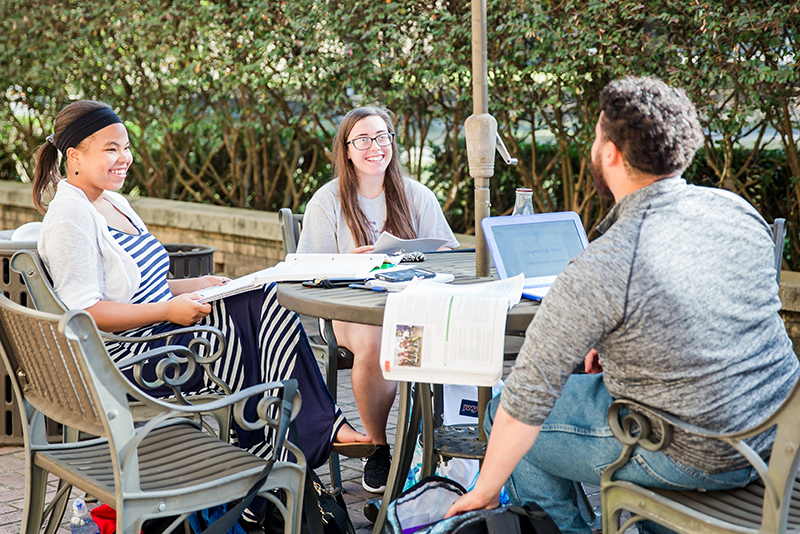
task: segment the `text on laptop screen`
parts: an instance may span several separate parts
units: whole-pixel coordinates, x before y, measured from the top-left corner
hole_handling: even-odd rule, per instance
[[[583,250],[582,242],[573,221],[555,221],[530,224],[495,226],[493,230],[499,254],[502,258],[508,278],[523,272],[525,278],[557,275],[564,269],[568,262]]]

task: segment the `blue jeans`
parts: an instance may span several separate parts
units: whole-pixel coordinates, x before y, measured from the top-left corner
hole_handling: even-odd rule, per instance
[[[621,456],[622,445],[613,435],[607,421],[607,413],[612,400],[602,380],[602,374],[570,376],[550,415],[545,421],[535,443],[514,470],[505,487],[512,501],[519,503],[534,501],[548,512],[563,534],[591,534],[591,530],[581,516],[573,500],[572,480],[599,486],[602,471]],[[626,465],[619,469],[614,476],[614,480],[627,480],[642,486],[681,490],[701,488],[711,490],[726,489],[744,486],[757,477],[755,470],[750,468],[715,474],[709,474],[675,462],[661,452],[650,452],[637,446]],[[499,395],[490,403],[485,421],[486,432],[490,433],[500,399]],[[672,532],[649,521],[639,527],[642,532]]]

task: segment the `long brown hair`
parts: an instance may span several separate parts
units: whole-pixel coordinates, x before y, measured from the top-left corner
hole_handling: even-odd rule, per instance
[[[55,143],[59,136],[72,122],[90,112],[101,107],[111,107],[104,103],[87,100],[73,102],[62,109],[57,116],[55,122],[53,136],[42,144],[37,150],[33,184],[33,204],[40,213],[46,213],[46,207],[43,203],[43,194],[56,184],[62,177],[60,170],[60,158]]]
[[[357,247],[372,244],[372,235],[366,216],[358,203],[358,178],[351,160],[347,156],[347,139],[350,132],[357,122],[367,117],[378,116],[385,122],[389,132],[395,133],[394,124],[388,111],[375,107],[359,107],[348,112],[340,123],[333,141],[334,174],[339,180],[339,192],[344,218],[350,229]],[[384,189],[386,208],[386,224],[384,230],[402,239],[412,239],[417,237],[414,228],[408,200],[403,183],[403,170],[399,158],[396,136],[392,136],[392,157],[384,175]]]

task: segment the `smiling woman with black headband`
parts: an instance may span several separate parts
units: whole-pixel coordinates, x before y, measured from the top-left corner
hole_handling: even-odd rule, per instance
[[[128,336],[142,336],[174,330],[181,325],[206,324],[221,329],[227,338],[227,352],[217,363],[216,373],[236,391],[261,382],[297,378],[303,401],[297,424],[300,446],[312,468],[321,465],[329,455],[333,442],[350,444],[351,453],[370,449],[367,438],[350,427],[328,393],[297,315],[281,308],[276,299],[274,285],[207,304],[198,303],[194,290],[225,283],[226,278],[211,276],[179,280],[167,280],[169,261],[167,253],[122,195],[113,192],[122,187],[132,160],[126,126],[108,105],[92,101],[77,101],[64,108],[56,118],[55,131],[38,150],[33,192],[35,206],[45,214],[39,237],[38,250],[53,279],[56,293],[69,308],[89,311],[100,329]],[[263,431],[235,430],[239,446],[261,456],[271,455],[270,441]],[[151,348],[157,344],[134,344],[110,342],[106,345],[114,361],[124,360]],[[55,186],[55,196],[46,208],[42,203],[44,192]],[[194,391],[209,391],[211,385],[198,378]],[[173,339],[174,344],[187,344],[189,335]],[[63,158],[67,177],[62,178],[60,170]]]

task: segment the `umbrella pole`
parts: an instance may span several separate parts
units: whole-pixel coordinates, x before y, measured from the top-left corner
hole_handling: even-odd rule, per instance
[[[486,0],[472,0],[472,67],[473,89],[473,114],[466,120],[465,124],[469,169],[470,175],[474,181],[476,252],[476,276],[488,277],[490,273],[488,250],[481,226],[482,219],[489,216],[490,200],[489,184],[494,172],[495,143],[497,128],[496,120],[488,112],[487,34],[486,27]]]

